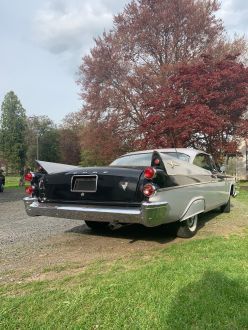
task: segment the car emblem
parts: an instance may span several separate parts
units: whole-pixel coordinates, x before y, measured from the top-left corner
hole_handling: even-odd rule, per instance
[[[179,164],[175,163],[172,161],[168,162],[167,164],[171,166],[171,167],[173,170],[175,166],[179,166]]]
[[[128,183],[129,182],[120,182],[120,184],[124,191],[127,189]]]

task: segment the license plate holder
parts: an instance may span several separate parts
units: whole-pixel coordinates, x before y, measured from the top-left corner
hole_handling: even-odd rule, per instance
[[[71,191],[74,192],[88,193],[92,193],[97,191],[97,186],[98,176],[96,175],[75,175],[72,177],[71,184]]]

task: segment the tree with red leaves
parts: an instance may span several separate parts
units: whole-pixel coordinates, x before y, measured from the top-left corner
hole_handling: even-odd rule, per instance
[[[214,155],[217,160],[224,154],[236,152],[237,144],[239,137],[248,137],[248,121],[244,117],[247,111],[248,99],[248,69],[241,63],[237,61],[237,56],[227,56],[224,60],[218,61],[209,56],[203,56],[201,61],[197,63],[189,65],[181,65],[175,73],[170,77],[166,86],[160,89],[156,96],[146,105],[148,116],[141,126],[140,131],[144,134],[145,138],[141,141],[141,146],[158,147],[165,147],[170,146],[181,147],[185,147],[189,146],[205,150]]]
[[[146,131],[142,131],[143,123],[147,123],[147,107],[144,107],[162,87],[166,85],[169,78],[177,67],[178,63],[194,63],[204,53],[212,54],[213,58],[220,58],[227,53],[232,53],[234,49],[242,52],[244,48],[244,43],[242,39],[237,39],[232,42],[227,42],[222,23],[215,15],[220,6],[218,0],[136,0],[129,3],[121,14],[115,16],[113,29],[95,40],[95,45],[90,54],[84,57],[80,69],[78,82],[81,87],[81,95],[84,104],[81,113],[86,122],[91,121],[95,123],[88,132],[88,144],[82,141],[86,149],[96,153],[94,139],[97,134],[105,136],[109,132],[109,142],[113,136],[119,135],[119,150],[125,150],[128,145],[130,150],[140,147],[139,141],[141,137],[147,136]],[[97,148],[104,149],[106,144],[102,138]],[[115,157],[115,153],[109,154],[109,160]],[[145,129],[149,131],[149,126]]]
[[[79,113],[75,112],[76,113],[71,113],[64,118],[63,121],[58,130],[59,138],[59,145],[60,161],[61,163],[77,165],[79,164],[81,159],[80,154],[81,154],[80,137],[81,132],[84,126],[82,119]]]

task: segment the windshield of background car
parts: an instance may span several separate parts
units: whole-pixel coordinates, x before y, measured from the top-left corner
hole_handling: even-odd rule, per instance
[[[136,154],[124,156],[120,158],[117,159],[110,164],[110,166],[125,166],[123,167],[130,166],[150,166],[151,164],[152,153],[142,153],[140,154]]]
[[[148,153],[144,153],[128,155],[122,157],[117,159],[110,164],[110,166],[122,166],[126,167],[131,166],[142,166],[146,167],[147,166],[151,166],[152,151]],[[162,154],[167,155],[174,158],[177,158],[184,161],[189,162],[190,157],[187,155],[183,153],[177,152],[161,152]]]

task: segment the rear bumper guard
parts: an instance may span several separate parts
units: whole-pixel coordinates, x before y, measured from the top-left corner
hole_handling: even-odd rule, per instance
[[[78,206],[65,204],[43,203],[39,202],[36,198],[30,197],[25,197],[24,202],[26,211],[29,216],[44,216],[62,218],[81,220],[109,222],[126,223],[139,223],[149,227],[156,226],[166,222],[168,213],[168,202],[143,202],[140,207],[117,207],[87,206]]]

